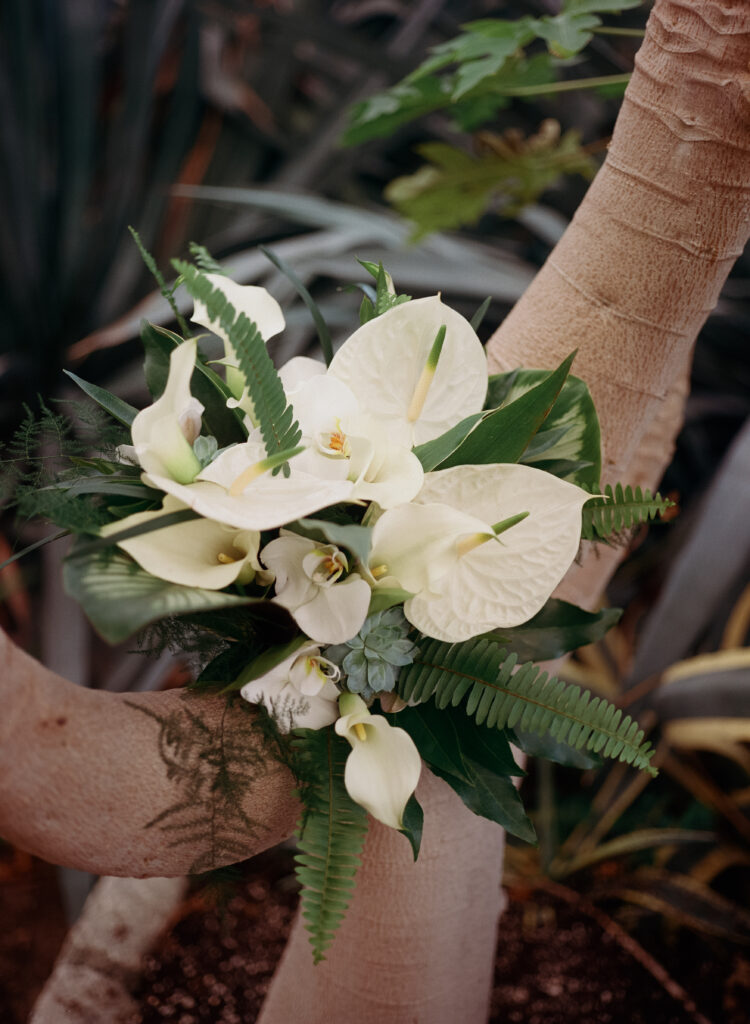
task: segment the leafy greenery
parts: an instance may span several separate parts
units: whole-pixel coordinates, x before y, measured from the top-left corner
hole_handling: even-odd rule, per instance
[[[610,608],[595,612],[589,612],[570,603],[551,597],[542,609],[530,621],[509,629],[498,629],[492,632],[491,637],[504,643],[508,652],[516,654],[520,661],[545,661],[555,659],[578,648],[598,641],[618,622],[622,614],[620,609]]]
[[[344,784],[344,766],[350,750],[348,743],[332,730],[306,730],[296,730],[292,742],[296,771],[303,774],[298,791],[304,810],[298,829],[299,851],[295,859],[297,877],[303,887],[301,898],[301,912],[310,935],[314,962],[322,961],[349,903],[367,828],[366,812],[349,797]]]
[[[538,133],[523,141],[516,133],[506,132],[504,136],[485,131],[475,141],[476,154],[445,142],[429,142],[417,147],[417,152],[427,161],[414,174],[394,179],[385,190],[385,197],[405,217],[414,223],[413,240],[418,240],[431,232],[475,224],[488,209],[494,208],[510,217],[520,208],[536,200],[564,174],[579,174],[588,179],[595,173],[596,163],[581,147],[579,134],[574,130],[561,135],[558,122],[549,120],[544,122]]]
[[[385,270],[382,263],[376,264],[370,261],[360,259],[359,262],[368,273],[375,279],[376,285],[374,295],[365,294],[359,309],[360,324],[362,325],[405,302],[410,301],[411,296],[404,294],[396,294],[391,277]]]
[[[79,386],[83,391],[108,413],[126,427],[130,427],[137,413],[136,409],[115,395],[96,385],[87,382],[68,370],[64,370],[65,374]]]
[[[183,277],[185,285],[191,295],[205,305],[211,322],[217,323],[228,337],[237,358],[238,365],[245,378],[268,456],[292,449],[298,444],[302,432],[295,420],[292,407],[288,404],[279,376],[267,351],[265,343],[256,325],[243,314],[238,315],[224,295],[210,283],[200,271],[184,261],[174,260],[174,266]]]
[[[449,645],[432,639],[422,643],[415,663],[403,670],[397,685],[398,692],[406,700],[425,701],[434,695],[438,707],[457,706],[466,698],[465,711],[479,723],[493,728],[518,727],[526,732],[547,733],[577,749],[588,749],[653,773],[650,746],[643,743],[643,731],[636,722],[612,705],[548,675],[529,661],[518,666],[518,656],[507,652],[501,644],[482,638]]]
[[[133,239],[145,265],[156,281],[162,295],[167,301],[179,327],[185,337],[189,337],[190,332],[186,321],[177,307],[174,297],[174,293],[179,282],[175,281],[172,286],[168,286],[153,256],[144,245],[139,234],[133,227],[129,225],[128,229]]]
[[[321,348],[326,365],[330,365],[333,357],[332,341],[329,329],[319,307],[306,287],[289,265],[276,253],[264,246],[260,246],[261,251],[287,278],[293,286],[309,311],[315,324]]]
[[[624,487],[619,483],[614,487],[606,484],[603,497],[594,497],[584,506],[582,538],[590,540],[606,539],[664,514],[674,503],[658,494],[654,495],[647,489],[643,490],[639,485],[634,490],[630,484]]]

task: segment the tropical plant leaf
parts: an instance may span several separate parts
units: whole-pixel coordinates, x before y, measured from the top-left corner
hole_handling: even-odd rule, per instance
[[[325,520],[312,518],[304,518],[289,524],[287,528],[301,535],[324,543],[336,545],[347,549],[363,564],[367,564],[370,552],[372,532],[372,528],[353,523],[349,524],[336,523]]]
[[[238,315],[222,293],[213,287],[203,274],[185,261],[176,260],[172,263],[183,277],[185,285],[190,294],[205,305],[210,320],[219,324],[228,337],[237,358],[238,365],[245,377],[268,456],[295,448],[301,437],[301,431],[294,417],[293,409],[288,403],[279,376],[267,351],[265,343],[256,325],[243,314]]]
[[[517,655],[506,651],[501,645],[482,637],[456,645],[433,640],[422,642],[415,662],[402,670],[396,688],[405,700],[422,702],[434,696],[438,707],[457,706],[466,698],[465,711],[479,723],[492,728],[518,727],[524,731],[549,735],[577,749],[587,749],[656,774],[650,763],[652,748],[643,742],[644,733],[639,724],[613,705],[547,674],[530,662],[519,665]]]
[[[606,609],[596,612],[589,612],[565,601],[551,598],[533,618],[517,627],[494,630],[490,636],[506,645],[506,650],[516,654],[520,661],[543,661],[552,660],[581,647],[598,641],[618,622],[622,614],[621,609]]]
[[[582,514],[583,519],[582,538],[589,540],[605,539],[662,515],[666,510],[675,504],[671,501],[638,486],[634,489],[629,485],[623,488],[622,484],[617,483],[614,488],[608,484],[604,489],[604,497],[593,497],[584,506]]]
[[[419,458],[425,473],[435,469],[448,459],[456,450],[486,413],[480,412],[469,415],[440,436],[413,449],[414,454]]]
[[[177,307],[174,298],[175,285],[169,287],[159,269],[153,256],[144,245],[138,232],[129,224],[128,229],[133,239],[145,265],[156,281],[162,295],[168,303],[176,322],[186,338],[189,337],[190,332],[187,323]]]
[[[444,773],[438,769],[432,769],[451,786],[467,807],[475,813],[499,824],[509,832],[527,842],[536,843],[536,835],[533,825],[526,814],[520,797],[511,779],[496,774],[479,763],[468,760],[467,765],[471,773],[471,780],[467,782],[455,776]]]
[[[390,274],[386,272],[382,263],[375,264],[371,261],[359,259],[360,265],[375,279],[376,285],[373,299],[366,294],[360,307],[360,323],[363,324],[404,303],[411,300],[411,295],[397,294],[393,288],[393,282]]]
[[[84,557],[69,557],[64,564],[63,577],[66,591],[79,602],[98,633],[109,643],[120,643],[145,626],[159,619],[183,614],[245,606],[244,614],[260,623],[283,625],[297,629],[286,610],[270,601],[222,592],[182,586],[166,582],[148,574],[120,552],[105,551]]]
[[[303,887],[301,895],[301,912],[310,936],[314,963],[320,962],[333,939],[350,901],[367,829],[366,812],[349,797],[344,784],[344,768],[350,749],[348,743],[329,728],[318,730],[295,730],[292,747],[301,784],[298,791],[304,810],[298,829],[299,853],[295,856],[297,878]]]
[[[87,382],[69,370],[62,371],[103,409],[126,427],[130,427],[136,415],[138,410],[107,390],[97,385]]]
[[[439,465],[441,469],[468,464],[516,463],[520,459],[529,443],[544,422],[553,407],[570,370],[575,354],[573,352],[557,369],[546,374],[540,383],[516,399],[486,415],[467,436],[463,442]]]
[[[260,250],[289,280],[308,309],[314,321],[320,345],[326,365],[330,365],[333,357],[332,341],[329,329],[319,307],[306,287],[289,265],[276,253],[263,246],[259,246]]]
[[[407,838],[412,848],[415,863],[420,850],[423,831],[424,815],[423,810],[416,797],[413,793],[406,805],[402,818],[402,826],[400,830]]]

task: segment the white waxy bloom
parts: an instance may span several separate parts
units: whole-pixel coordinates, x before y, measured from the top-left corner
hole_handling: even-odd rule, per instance
[[[335,354],[328,373],[347,383],[363,408],[380,422],[389,422],[401,429],[410,447],[432,440],[469,415],[482,409],[487,387],[487,363],[482,345],[468,321],[435,296],[403,303],[361,326]],[[443,327],[444,339],[436,350],[435,345]]]
[[[254,323],[265,341],[284,330],[285,323],[282,311],[278,303],[265,288],[251,285],[241,285],[221,274],[204,274],[212,287],[222,293],[238,315],[243,314]],[[255,418],[253,404],[248,392],[244,376],[238,367],[238,361],[227,334],[218,322],[210,319],[205,304],[195,299],[192,321],[216,334],[224,342],[225,352],[226,380],[233,397],[228,404],[243,409],[255,424]]]
[[[320,729],[333,723],[339,717],[338,701],[339,691],[335,684],[341,673],[336,665],[321,656],[319,647],[311,643],[303,646],[260,678],[245,684],[240,691],[242,697],[249,702],[262,704],[272,716],[281,732],[286,733],[295,728]]]
[[[167,477],[150,475],[146,482],[170,494],[203,516],[242,530],[266,530],[278,527],[330,505],[350,499],[353,486],[350,481],[325,479],[300,470],[294,457],[289,462],[290,471],[288,477],[282,472],[273,473],[272,461],[266,457],[263,444],[256,439],[226,449],[197,475],[196,481],[185,487]]]
[[[146,473],[168,478],[182,484],[190,483],[200,471],[201,465],[191,446],[200,433],[203,407],[190,393],[190,380],[194,369],[197,349],[195,340],[187,340],[171,351],[169,372],[164,392],[152,405],[142,410],[135,416],[131,428],[134,450],[139,463]]]
[[[118,542],[118,546],[124,550],[146,571],[157,578],[185,586],[219,590],[234,583],[247,584],[255,579],[264,584],[271,582],[272,576],[262,568],[258,560],[260,532],[251,530],[238,531],[221,523],[203,518],[160,528]],[[157,519],[187,507],[168,495],[161,510],[138,513],[124,519],[108,524],[100,530],[101,536],[107,536]]]
[[[349,567],[345,554],[334,545],[320,543],[283,529],[280,537],[266,546],[261,553],[262,561],[276,577],[276,602],[287,608],[304,633],[317,642],[330,644],[341,643],[356,635],[366,618],[371,595],[370,585],[357,573],[346,574]]]
[[[336,732],[347,739],[352,748],[346,762],[344,779],[346,788],[352,799],[383,824],[395,829],[402,829],[404,810],[417,785],[421,769],[421,758],[412,739],[403,729],[391,726],[383,716],[371,714],[363,700],[355,694],[345,693],[339,697],[341,716],[335,723]]]
[[[406,618],[427,635],[448,642],[460,641],[499,627],[512,627],[529,620],[541,609],[575,558],[580,540],[582,505],[591,497],[587,492],[548,473],[523,465],[459,466],[426,475],[424,487],[413,504],[386,511],[374,526],[370,570],[374,579],[382,584],[396,578],[401,586],[415,595],[403,604]],[[507,521],[526,513],[525,517],[506,529]]]

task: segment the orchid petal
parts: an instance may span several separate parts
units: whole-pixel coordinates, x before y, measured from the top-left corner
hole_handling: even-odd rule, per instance
[[[278,371],[285,392],[290,398],[299,387],[312,378],[326,374],[326,365],[321,361],[303,356],[296,356],[287,361]]]
[[[379,419],[396,422],[409,430],[411,444],[417,445],[434,439],[471,413],[482,409],[487,387],[487,363],[482,345],[469,323],[459,314],[443,304],[437,295],[399,305],[360,327],[337,352],[329,368],[329,373],[348,384],[363,408]],[[437,334],[443,325],[447,328],[444,345],[423,405],[415,423],[408,416],[412,400]]]
[[[273,717],[280,731],[286,733],[295,728],[319,729],[331,724],[338,718],[339,710],[337,700],[340,692],[325,671],[331,663],[320,657],[319,646],[307,643],[260,678],[245,684],[240,691],[242,697],[249,702],[262,704]]]

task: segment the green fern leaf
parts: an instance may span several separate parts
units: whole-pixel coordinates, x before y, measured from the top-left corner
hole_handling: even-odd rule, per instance
[[[604,496],[593,497],[586,505],[583,510],[582,538],[588,540],[606,539],[663,514],[673,503],[659,494],[653,495],[647,488],[644,492],[640,486],[634,489],[629,485],[624,487],[618,482],[614,488],[608,484],[604,489]]]
[[[183,277],[186,288],[193,298],[204,303],[211,322],[218,322],[228,337],[236,355],[239,367],[245,377],[268,456],[296,447],[301,437],[301,432],[295,419],[292,407],[287,402],[281,381],[266,348],[265,343],[256,325],[243,314],[238,315],[222,293],[213,287],[202,272],[184,261],[174,260],[173,265]]]
[[[530,661],[519,665],[517,656],[484,637],[458,644],[447,644],[433,639],[420,644],[420,653],[416,661],[402,670],[397,689],[403,699],[422,702],[434,696],[437,707],[458,706],[466,697],[465,712],[491,728],[517,727],[523,731],[549,735],[578,750],[587,749],[656,774],[650,763],[652,752],[649,744],[643,744],[643,731],[636,722],[613,705],[547,674]]]
[[[296,857],[296,875],[303,888],[301,896],[302,913],[311,941],[314,963],[320,962],[331,942],[349,904],[367,828],[367,813],[349,797],[344,784],[344,766],[351,748],[332,729],[310,730],[296,730],[292,745],[296,761],[295,770],[305,780],[298,791],[305,810],[298,828],[299,852]]]

